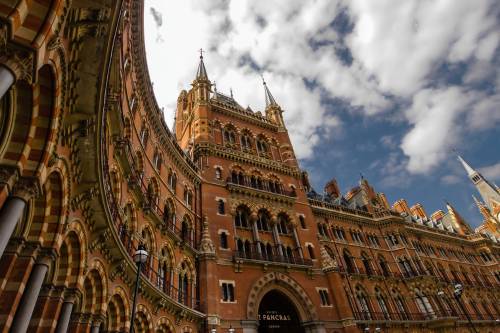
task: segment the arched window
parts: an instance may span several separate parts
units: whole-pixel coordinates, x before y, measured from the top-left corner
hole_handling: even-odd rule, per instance
[[[149,132],[145,124],[144,123],[141,129],[140,136],[140,141],[144,148],[146,148],[147,147]]]
[[[218,214],[223,215],[225,215],[225,204],[223,200],[221,199],[219,199],[218,202]]]
[[[245,133],[246,134],[242,135],[240,140],[242,149],[245,150],[250,150],[251,148],[251,140],[249,135]]]
[[[289,261],[292,262],[294,261],[294,257],[292,249],[290,246],[287,246],[286,251],[286,255]]]
[[[369,257],[365,254],[367,253],[362,253],[361,257],[366,274],[370,276],[374,274],[373,273]]]
[[[190,242],[191,240],[190,233],[190,227],[189,223],[185,218],[182,223],[181,230],[181,237],[182,241],[191,243]]]
[[[346,271],[349,273],[356,273],[355,266],[354,262],[351,255],[350,254],[347,250],[344,250],[343,253],[343,257],[346,267]]]
[[[433,318],[435,317],[435,313],[431,305],[427,296],[418,289],[415,289],[415,301],[420,312],[427,318]]]
[[[239,254],[240,257],[244,256],[244,244],[242,240],[240,239],[238,239],[237,242],[237,246]]]
[[[240,185],[243,185],[244,187],[245,183],[244,176],[242,172],[239,172],[238,175],[238,182],[236,182]]]
[[[268,231],[269,229],[269,222],[268,224],[269,218],[269,214],[266,210],[262,209],[260,210],[259,210],[257,222],[257,229],[263,231]]]
[[[356,288],[356,292],[357,296],[356,296],[360,311],[361,318],[364,320],[371,320],[372,318],[370,303],[366,294],[358,285]]]
[[[176,188],[177,178],[175,174],[171,171],[170,170],[168,177],[168,185],[170,189],[171,189],[174,194],[176,193]]]
[[[264,260],[267,260],[267,251],[266,246],[262,243],[260,241],[259,245],[261,252],[261,254]]]
[[[389,267],[385,259],[381,254],[379,257],[379,264],[383,275],[387,277],[390,276],[390,272]]]
[[[244,243],[244,249],[245,255],[247,258],[251,258],[252,253],[251,244],[249,240],[246,240]]]
[[[236,227],[240,227],[247,228],[248,226],[249,209],[245,206],[239,206],[236,210],[235,219],[235,223]]]
[[[305,217],[302,215],[299,216],[299,221],[302,229],[306,229],[307,228],[305,220]]]
[[[189,287],[188,278],[186,274],[181,272],[180,274],[179,272],[179,288],[178,293],[179,291],[178,297],[178,301],[183,304],[188,304],[188,300],[189,296],[188,293]]]
[[[398,263],[401,270],[401,271],[405,277],[410,277],[414,275],[412,267],[408,259],[404,257],[399,259]]]
[[[221,180],[222,178],[222,172],[221,168],[217,167],[216,169],[215,167],[215,177],[217,180]]]
[[[226,232],[221,232],[220,235],[220,247],[224,249],[227,249],[228,247],[228,241]]]
[[[277,217],[277,227],[278,233],[283,234],[288,234],[289,232],[287,228],[288,218],[284,213],[280,213]]]
[[[385,319],[391,319],[390,317],[390,313],[389,309],[387,305],[386,299],[383,295],[381,291],[377,286],[375,289],[375,290],[377,302],[382,313]]]
[[[153,157],[153,164],[157,171],[160,172],[161,170],[162,158],[160,153],[157,148],[155,151]]]
[[[394,290],[393,289],[394,298],[394,302],[396,306],[401,319],[404,320],[408,320],[409,318],[408,313],[405,302],[404,301],[401,295]]]
[[[272,260],[274,256],[273,249],[270,243],[267,243],[266,247],[266,251],[268,260]]]
[[[313,246],[310,244],[308,244],[307,247],[310,259],[315,259],[315,255]]]

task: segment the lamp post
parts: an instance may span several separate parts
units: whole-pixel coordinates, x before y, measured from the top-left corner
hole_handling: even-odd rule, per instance
[[[460,284],[456,284],[454,287],[454,292],[453,290],[454,297],[456,300],[459,306],[465,315],[468,321],[471,328],[470,331],[474,333],[478,333],[477,332],[473,323],[461,300],[461,298],[463,291],[463,286]]]
[[[138,248],[135,253],[134,256],[134,261],[137,265],[137,274],[134,293],[132,312],[131,317],[130,332],[133,333],[134,331],[134,323],[136,306],[137,296],[140,278],[141,269],[143,264],[146,263],[148,255],[147,251],[145,249],[144,245],[140,244],[139,244]]]
[[[233,326],[231,324],[230,327],[228,331],[230,333],[235,333],[235,329],[231,327]]]

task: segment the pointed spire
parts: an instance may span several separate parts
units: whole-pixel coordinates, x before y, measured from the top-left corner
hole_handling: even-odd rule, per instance
[[[464,168],[467,172],[468,176],[472,176],[472,175],[477,172],[460,156],[462,155],[457,155],[458,160],[461,162]]]
[[[200,61],[197,72],[196,77],[196,79],[201,80],[208,80],[208,76],[206,70],[203,60],[203,49],[200,49]]]
[[[275,106],[279,105],[277,104],[266,83],[263,76],[261,76],[262,78],[264,88],[265,92],[265,96],[266,108],[270,106]]]

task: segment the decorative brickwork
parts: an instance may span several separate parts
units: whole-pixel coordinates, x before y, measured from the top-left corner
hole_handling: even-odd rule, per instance
[[[211,329],[257,332],[269,294],[286,301],[293,314],[274,313],[269,318],[295,318],[298,332],[356,332],[363,330],[390,332],[414,332],[419,331],[468,332],[467,314],[480,332],[494,332],[500,313],[499,226],[500,192],[460,158],[484,202],[475,200],[486,221],[473,231],[452,205],[429,216],[421,205],[410,206],[402,198],[391,209],[384,194],[376,191],[365,178],[347,193],[341,194],[335,179],[327,183],[324,196],[316,193],[309,184],[307,172],[299,169],[280,106],[264,82],[266,108],[261,112],[241,107],[234,98],[217,92],[201,57],[190,91],[179,92],[175,128],[169,131],[154,96],[146,64],[143,30],[144,2],[138,1],[0,0],[0,81],[13,83],[0,99],[0,332],[129,332],[136,274],[140,274],[134,332],[207,332]],[[150,255],[139,273],[132,257],[141,243]],[[463,284],[463,294],[458,301],[452,294],[456,283]]]

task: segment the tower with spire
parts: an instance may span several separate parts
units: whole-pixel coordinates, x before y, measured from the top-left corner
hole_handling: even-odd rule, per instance
[[[476,204],[484,218],[483,225],[477,228],[479,232],[488,232],[496,237],[500,237],[500,192],[497,186],[492,185],[480,172],[471,167],[469,163],[462,158],[459,154],[457,157],[467,173],[468,176],[476,188],[484,202],[479,201],[474,195],[473,197]]]
[[[458,159],[466,171],[469,178],[472,182],[481,196],[484,202],[489,209],[493,212],[500,213],[500,193],[497,188],[488,181],[483,175],[473,168],[461,157],[463,156],[458,155]]]
[[[280,129],[285,129],[285,126],[283,116],[283,111],[271,93],[264,78],[262,77],[265,95],[265,107],[266,117],[280,127]]]
[[[199,142],[208,140],[208,120],[210,109],[210,97],[212,84],[208,77],[207,71],[204,63],[203,50],[200,50],[199,62],[195,78],[191,84],[192,88],[188,91],[182,90],[178,98],[177,104],[175,128],[175,132],[177,140],[183,149],[192,149],[195,141]]]

